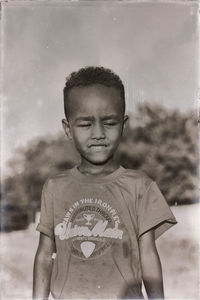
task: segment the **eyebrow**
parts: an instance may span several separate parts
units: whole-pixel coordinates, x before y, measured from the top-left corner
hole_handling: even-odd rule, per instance
[[[85,116],[86,117],[82,116],[84,117],[79,117],[75,119],[76,123],[78,121],[92,121],[94,118],[93,117]]]
[[[122,119],[118,116],[116,115],[109,115],[104,117],[103,116],[102,120],[110,120],[111,119],[118,120]]]
[[[113,120],[111,119],[117,120],[121,120],[121,118],[120,118],[116,115],[107,115],[109,116],[105,116],[102,118],[100,119],[104,121],[109,120]],[[79,117],[74,121],[78,122],[76,121],[93,121],[94,119],[94,117],[88,116],[81,116],[83,117]]]

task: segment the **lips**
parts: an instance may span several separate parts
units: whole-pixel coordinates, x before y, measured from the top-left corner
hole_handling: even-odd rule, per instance
[[[92,148],[101,148],[109,146],[106,144],[100,143],[102,144],[89,144],[89,146],[87,147]]]
[[[89,151],[96,152],[102,152],[109,146],[106,144],[100,143],[102,144],[91,144],[87,147],[91,150]]]

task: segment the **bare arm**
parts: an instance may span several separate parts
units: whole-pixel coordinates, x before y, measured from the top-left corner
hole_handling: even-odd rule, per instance
[[[164,299],[164,297],[162,271],[160,260],[156,247],[155,243],[154,232],[152,229],[141,236],[139,240],[140,257],[141,261],[142,271],[142,275],[145,288],[149,299]]]
[[[49,294],[50,290],[50,283],[52,268],[53,263],[52,260],[52,255],[55,251],[55,244],[54,240],[45,235],[41,233],[38,247],[35,258],[33,276],[33,299],[48,299]]]

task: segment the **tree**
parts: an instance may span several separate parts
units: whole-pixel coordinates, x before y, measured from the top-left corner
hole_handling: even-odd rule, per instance
[[[197,125],[197,121],[194,114],[190,113],[184,115],[176,111],[170,111],[158,106],[151,106],[147,105],[138,107],[138,119],[142,121],[135,127],[129,127],[123,140],[118,152],[118,160],[126,167],[143,170],[156,181],[166,197],[169,204],[179,203],[180,204],[192,203],[197,201],[197,179],[198,149],[197,144],[198,138]]]
[[[49,176],[60,172],[65,169],[70,168],[78,161],[79,157],[71,143],[67,141],[64,135],[53,136],[55,137],[48,136],[44,137],[40,137],[31,141],[25,148],[20,148],[13,159],[9,163],[10,168],[12,171],[10,176],[4,180],[1,198],[1,230],[8,231],[15,229],[19,229],[26,228],[28,224],[34,220],[36,211],[40,210],[40,203],[42,188],[45,181]],[[17,210],[19,214],[15,214]]]

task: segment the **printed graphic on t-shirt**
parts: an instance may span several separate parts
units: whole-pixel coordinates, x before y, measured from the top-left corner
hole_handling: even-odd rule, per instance
[[[123,232],[120,228],[120,219],[117,212],[111,205],[106,202],[99,199],[88,198],[84,198],[74,202],[72,206],[68,210],[64,217],[63,221],[55,227],[55,235],[58,236],[60,240],[68,240],[69,244],[71,247],[72,254],[80,258],[90,259],[95,258],[103,254],[111,245],[114,239],[122,239]]]

